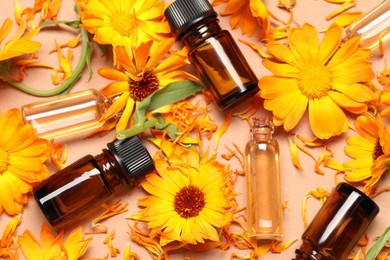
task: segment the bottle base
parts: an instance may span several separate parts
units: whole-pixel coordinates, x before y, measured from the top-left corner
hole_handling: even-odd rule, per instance
[[[246,88],[240,92],[237,92],[233,94],[218,102],[218,106],[224,111],[226,111],[234,108],[241,104],[246,98],[250,98],[250,96],[255,96],[255,94],[259,92],[260,89],[258,88],[257,84],[252,84],[244,87]]]

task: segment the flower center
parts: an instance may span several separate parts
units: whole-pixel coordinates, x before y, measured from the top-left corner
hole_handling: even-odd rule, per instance
[[[308,66],[301,70],[298,75],[298,86],[302,93],[310,99],[319,98],[326,96],[332,85],[332,74],[329,69],[322,65],[318,64],[313,66]]]
[[[374,148],[374,151],[372,155],[373,159],[375,160],[379,157],[384,154],[383,150],[380,144],[379,139],[378,139]]]
[[[6,171],[8,167],[9,163],[9,154],[6,150],[1,147],[0,148],[0,174]]]
[[[130,96],[136,101],[141,101],[158,89],[159,84],[159,80],[158,79],[153,73],[149,71],[145,71],[142,76],[140,80],[129,79],[129,86]]]
[[[132,32],[135,27],[133,24],[131,15],[125,13],[119,12],[115,12],[117,13],[113,13],[111,17],[111,25],[117,32],[123,36],[130,36]]]
[[[176,193],[174,201],[174,207],[176,212],[182,217],[187,219],[193,217],[197,216],[202,209],[203,209],[205,205],[205,201],[204,194],[198,187],[191,185],[183,188],[178,192]]]

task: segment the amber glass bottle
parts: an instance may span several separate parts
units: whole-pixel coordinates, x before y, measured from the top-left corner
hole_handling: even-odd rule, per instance
[[[118,195],[132,188],[137,179],[147,173],[153,170],[154,166],[151,157],[141,140],[136,136],[121,141],[117,140],[108,144],[108,149],[103,149],[102,153],[96,156],[87,155],[51,176],[34,188],[33,193],[38,204],[51,225],[57,229],[60,229],[73,223],[114,195]]]
[[[272,124],[268,119],[263,117],[259,118],[253,118],[253,123],[251,131],[252,136],[251,140],[247,143],[245,152],[246,156],[246,167],[247,199],[247,218],[249,235],[259,240],[268,239],[279,239],[283,235],[280,175],[279,148],[278,142],[273,138],[274,128]]]
[[[353,36],[360,36],[360,47],[366,48],[373,49],[379,45],[380,40],[383,42],[390,40],[390,0],[385,0],[379,5],[375,8],[358,19],[354,22],[347,28],[346,33],[347,37],[349,38]]]
[[[296,250],[296,256],[295,260],[346,260],[349,254],[366,230],[379,211],[379,207],[372,200],[359,190],[346,183],[340,183],[329,196],[310,224],[307,228],[302,237],[303,242],[300,248]]]
[[[231,108],[239,103],[244,99],[259,91],[257,84],[258,80],[232,37],[228,31],[222,30],[218,23],[217,14],[207,0],[176,0],[165,10],[165,15],[171,27],[177,38],[185,45],[189,47],[189,57],[192,64],[198,72],[203,83],[208,90],[219,107],[224,110]]]
[[[104,96],[98,91],[94,89],[87,90],[68,94],[46,99],[22,106],[21,110],[25,123],[31,124],[37,131],[37,136],[41,138],[52,139],[63,141],[78,138],[85,138],[87,134],[100,127],[105,123],[100,120],[110,103],[112,102]]]

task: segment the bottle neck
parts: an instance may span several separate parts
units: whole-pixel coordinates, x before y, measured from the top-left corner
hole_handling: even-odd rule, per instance
[[[214,17],[208,17],[195,24],[187,29],[179,38],[179,40],[181,40],[183,44],[189,47],[192,49],[196,48],[201,42],[215,34],[219,33],[223,29],[219,26],[218,19]]]
[[[272,141],[272,133],[270,133],[268,129],[261,129],[257,128],[252,130],[252,140],[257,143],[262,143],[266,142],[268,143]]]
[[[103,153],[99,154],[94,157],[96,161],[98,167],[103,176],[105,183],[113,193],[117,195],[117,194],[122,193],[124,189],[130,185],[132,187],[135,183],[129,183],[125,176],[125,174],[119,164],[114,155],[108,149],[103,149]]]

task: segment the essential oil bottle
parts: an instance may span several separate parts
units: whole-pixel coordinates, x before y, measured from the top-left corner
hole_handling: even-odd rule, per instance
[[[103,149],[102,153],[95,156],[87,155],[70,165],[49,177],[33,189],[33,193],[40,208],[52,226],[58,230],[71,224],[83,217],[109,199],[113,195],[118,195],[132,189],[138,179],[154,169],[153,161],[142,141],[136,136],[123,140],[117,140],[107,144],[108,149]]]
[[[335,188],[307,228],[302,237],[302,244],[300,248],[296,250],[296,255],[295,260],[302,260],[306,259],[313,260],[345,260],[364,233],[379,211],[379,207],[367,196],[359,190],[346,183],[340,183]]]
[[[259,240],[279,239],[283,236],[282,213],[281,190],[280,175],[279,146],[277,141],[273,138],[274,128],[272,124],[267,118],[263,117],[258,118],[256,117],[252,119],[253,122],[251,132],[252,136],[251,140],[247,143],[245,151],[246,159],[246,164],[245,168],[246,172],[247,198],[247,213],[248,231],[249,235]]]
[[[198,73],[204,85],[208,90],[216,103],[223,110],[230,109],[245,99],[259,91],[257,84],[258,80],[229,32],[221,29],[217,15],[215,11],[207,0],[175,0],[165,11],[165,15],[171,27],[177,38],[185,45],[189,47],[189,57],[190,61]]]
[[[105,112],[111,102],[97,90],[93,89],[87,90],[58,96],[22,106],[21,110],[25,123],[31,124],[37,131],[37,136],[41,138],[50,139],[54,139],[63,141],[78,138],[85,138],[87,134],[100,127],[105,123],[99,120]]]
[[[348,38],[359,35],[361,37],[360,42],[360,47],[364,48],[375,49],[379,44],[380,40],[384,42],[390,39],[390,0],[385,0],[378,6],[354,22],[347,28],[346,33]]]

